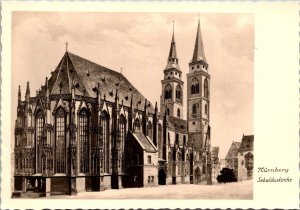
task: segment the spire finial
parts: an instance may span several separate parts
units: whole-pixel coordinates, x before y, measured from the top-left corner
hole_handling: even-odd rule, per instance
[[[68,50],[68,42],[66,42],[66,53]]]
[[[172,39],[172,43],[175,43],[174,30],[174,19],[173,22],[173,28]]]
[[[120,73],[122,74],[123,67],[120,68]]]

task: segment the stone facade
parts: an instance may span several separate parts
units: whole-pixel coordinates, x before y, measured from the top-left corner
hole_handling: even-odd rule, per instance
[[[36,197],[54,194],[75,194],[82,191],[100,191],[112,188],[155,186],[159,184],[199,183],[205,181],[209,182],[211,178],[210,136],[209,115],[209,82],[208,65],[204,55],[203,46],[199,22],[193,57],[187,77],[187,120],[183,119],[184,84],[182,80],[182,73],[179,67],[176,51],[174,33],[172,39],[169,56],[162,83],[162,90],[160,110],[157,105],[153,106],[122,74],[99,65],[66,51],[58,65],[34,96],[30,92],[30,86],[28,81],[24,100],[22,100],[20,86],[18,95],[17,118],[15,124],[14,155],[14,190],[13,197]]]

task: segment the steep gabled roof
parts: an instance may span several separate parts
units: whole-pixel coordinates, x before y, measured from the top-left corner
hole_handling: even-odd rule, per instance
[[[238,152],[240,146],[240,142],[232,142],[230,149],[229,149],[225,158],[226,159],[228,159],[237,158]]]
[[[168,126],[170,129],[171,130],[177,130],[175,131],[181,133],[185,133],[189,132],[187,130],[187,122],[186,120],[171,116],[169,116],[169,121]]]
[[[104,95],[106,96],[106,100],[114,103],[116,90],[118,87],[118,94],[120,103],[123,99],[124,106],[130,106],[131,94],[133,94],[133,105],[135,109],[138,105],[138,110],[143,110],[145,105],[145,98],[127,79],[124,75],[120,73],[97,64],[67,51],[64,55],[56,69],[53,71],[48,83],[50,92],[50,94],[70,94],[72,85],[76,85],[75,94],[78,95],[92,97],[96,98],[96,92],[92,91],[96,87],[98,82],[100,86],[101,99],[103,99]],[[153,112],[154,109],[151,103],[147,102],[148,111]]]
[[[254,139],[254,135],[243,135],[241,142],[241,144],[239,148],[238,152],[253,151]]]
[[[155,147],[145,135],[140,131],[135,131],[132,133],[137,142],[138,142],[143,149],[147,152],[153,153],[157,152],[157,149]]]

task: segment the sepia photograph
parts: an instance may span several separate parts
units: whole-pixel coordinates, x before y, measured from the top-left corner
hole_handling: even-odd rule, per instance
[[[155,2],[45,1],[11,1],[3,0],[1,6],[0,136],[0,209],[229,209],[299,209],[299,201],[299,9],[296,2],[215,2],[187,1],[173,2],[159,1]]]
[[[254,18],[252,14],[190,13],[171,13],[53,12],[13,11],[11,38],[12,42],[11,121],[11,180],[12,198],[55,198],[78,199],[82,198],[105,199],[232,199],[253,200],[254,135],[253,128],[254,72]]]

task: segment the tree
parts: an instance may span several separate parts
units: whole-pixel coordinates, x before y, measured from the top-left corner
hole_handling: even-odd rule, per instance
[[[220,173],[222,174],[218,175],[217,179],[218,183],[236,182],[237,180],[233,171],[233,169],[227,168],[223,168]]]

